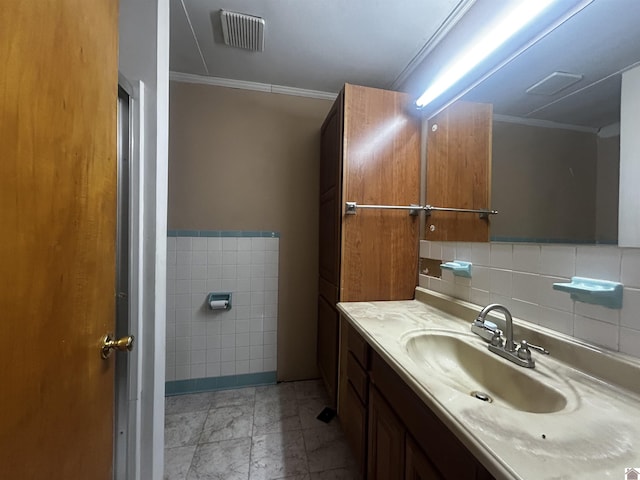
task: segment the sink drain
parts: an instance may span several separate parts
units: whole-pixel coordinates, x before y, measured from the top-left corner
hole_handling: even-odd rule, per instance
[[[485,402],[491,403],[493,400],[489,395],[483,392],[477,391],[473,391],[469,394],[473,397]]]

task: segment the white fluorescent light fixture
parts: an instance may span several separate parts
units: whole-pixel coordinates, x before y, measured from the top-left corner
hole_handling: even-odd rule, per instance
[[[556,0],[521,0],[519,4],[502,15],[495,25],[487,29],[487,33],[472,46],[458,57],[433,83],[416,101],[416,106],[422,108],[438,97],[484,60],[516,33],[530,23],[552,4]]]

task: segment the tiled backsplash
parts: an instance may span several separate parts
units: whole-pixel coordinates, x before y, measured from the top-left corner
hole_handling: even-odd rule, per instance
[[[279,235],[275,232],[181,231],[169,232],[167,243],[167,330],[166,381],[226,377],[276,371]],[[223,311],[209,309],[206,302],[208,292],[232,292],[232,309]]]
[[[441,279],[419,275],[419,285],[483,306],[490,303],[502,303],[510,309],[514,316],[613,350],[640,357],[640,249],[600,246],[544,244],[439,242],[421,241],[420,258],[470,261],[473,265],[471,278],[455,276],[450,271],[443,271]],[[614,309],[573,301],[567,293],[553,290],[552,285],[557,282],[568,282],[572,276],[578,276],[620,282],[624,284],[623,309]]]

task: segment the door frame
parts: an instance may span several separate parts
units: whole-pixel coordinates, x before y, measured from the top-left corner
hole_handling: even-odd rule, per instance
[[[133,282],[130,308],[137,313],[137,325],[132,325],[136,335],[135,357],[137,364],[129,381],[129,418],[133,425],[129,431],[129,437],[135,437],[128,445],[129,461],[127,480],[162,479],[164,463],[164,415],[166,320],[166,260],[168,192],[169,64],[170,1],[166,0],[149,1],[121,0],[119,4],[119,70],[125,74],[134,89],[134,121],[137,126],[134,132],[134,146],[137,160],[138,176],[136,180],[132,172],[131,185],[138,185],[131,199],[133,212],[131,221],[135,224],[131,234],[138,253],[131,252],[132,271],[137,270],[138,281]]]
[[[141,117],[142,94],[144,87],[140,81],[137,85],[128,80],[123,74],[119,73],[118,84],[129,96],[129,143],[128,147],[129,163],[128,214],[129,246],[129,270],[128,274],[129,294],[128,314],[129,319],[128,332],[123,334],[133,335],[136,339],[133,350],[127,355],[121,355],[116,358],[122,361],[123,368],[119,368],[116,360],[115,385],[114,460],[114,479],[140,479],[139,461],[140,455],[140,397],[141,393],[140,370],[140,352],[142,348],[141,330],[140,287],[142,266],[141,261],[142,198],[141,165],[142,153],[140,147],[144,132]],[[123,328],[120,324],[115,328]]]
[[[129,305],[131,334],[136,337],[135,346],[130,355],[126,382],[127,400],[120,414],[127,417],[126,457],[114,458],[114,472],[122,472],[122,476],[113,476],[117,480],[141,480],[145,478],[162,478],[164,463],[164,412],[166,321],[166,254],[168,142],[168,72],[166,84],[166,101],[160,102],[161,96],[150,90],[143,81],[131,82],[133,89],[130,117],[131,124],[130,183],[130,269],[129,279],[130,299]],[[166,123],[147,118],[151,109],[156,110],[157,119],[167,119]],[[156,143],[156,156],[149,156],[150,142]]]
[[[129,333],[135,337],[134,348],[128,355],[125,369],[116,369],[115,388],[114,454],[113,465],[114,480],[141,480],[151,470],[161,475],[164,461],[164,396],[165,354],[165,294],[158,298],[158,290],[166,291],[166,226],[167,204],[149,202],[148,194],[158,189],[157,170],[166,171],[166,160],[152,159],[147,158],[145,134],[150,127],[145,115],[148,95],[153,95],[142,81],[133,82],[119,72],[119,83],[130,96],[129,199]],[[125,425],[126,431],[121,436],[116,429],[120,425]],[[126,390],[118,403],[119,389]],[[163,192],[166,196],[166,178]],[[165,218],[164,223],[157,218]]]

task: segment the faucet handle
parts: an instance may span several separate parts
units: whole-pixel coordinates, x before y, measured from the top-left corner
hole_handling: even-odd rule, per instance
[[[491,345],[503,348],[503,343],[502,332],[500,329],[496,329],[494,332],[490,342]]]
[[[543,354],[548,355],[550,354],[550,352],[544,348],[540,346],[532,344],[528,344],[528,348],[533,349]]]
[[[527,341],[526,340],[522,340],[518,349],[517,350],[517,357],[526,361],[531,361],[531,351],[529,350],[529,346]]]

